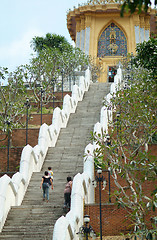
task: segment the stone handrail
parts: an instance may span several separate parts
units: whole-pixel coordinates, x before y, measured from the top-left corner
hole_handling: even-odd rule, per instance
[[[93,150],[99,147],[94,141],[93,144],[88,144],[85,149],[84,166],[83,173],[81,174],[79,173],[74,177],[71,198],[71,206],[70,210],[66,215],[59,218],[56,222],[54,228],[53,236],[53,240],[60,240],[79,239],[77,233],[79,232],[79,228],[83,225],[83,221],[84,203],[94,203],[94,188],[92,182],[94,179],[94,157]],[[112,119],[112,105],[110,108],[102,107],[101,112],[100,118],[100,122],[101,123],[97,122],[94,127],[94,132],[98,138],[102,136],[102,130],[108,132],[108,121]],[[110,106],[110,100],[111,98],[121,86],[122,78],[122,71],[120,67],[119,68],[110,89],[110,93],[106,97],[106,102],[107,100]]]
[[[53,240],[61,240],[78,239],[77,233],[79,229],[83,224],[83,222],[84,202],[87,203],[94,203],[94,188],[92,182],[94,178],[94,164],[93,153],[94,147],[92,144],[88,144],[85,149],[84,165],[84,169],[82,174],[79,173],[74,177],[73,182],[73,186],[71,196],[71,206],[70,210],[66,215],[65,217],[63,216],[58,219],[55,224],[53,234]]]
[[[5,175],[0,178],[0,232],[1,232],[7,217],[9,211],[12,206],[20,206],[23,199],[33,172],[39,172],[43,164],[47,151],[49,147],[55,147],[56,142],[58,138],[61,128],[65,128],[67,124],[70,114],[75,112],[77,105],[78,101],[82,100],[85,91],[88,91],[90,83],[91,74],[88,68],[85,73],[85,77],[81,77],[79,86],[74,85],[72,91],[72,96],[66,95],[63,102],[63,109],[56,107],[53,114],[52,123],[49,127],[45,122],[40,128],[38,139],[38,143],[34,148],[29,145],[24,147],[21,155],[20,166],[19,172],[15,173],[11,178],[5,174]],[[88,180],[84,180],[85,182]]]

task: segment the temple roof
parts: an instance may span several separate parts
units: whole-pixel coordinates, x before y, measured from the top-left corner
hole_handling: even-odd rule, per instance
[[[73,41],[74,40],[75,42],[76,38],[76,19],[79,18],[84,15],[89,14],[91,15],[96,13],[100,15],[100,14],[104,14],[119,13],[120,14],[121,7],[124,2],[124,0],[88,0],[85,3],[79,4],[78,3],[78,7],[73,6],[73,10],[71,9],[70,8],[67,12],[67,27],[70,35]],[[151,15],[151,11],[154,16],[155,14],[155,10],[150,8],[147,13]]]
[[[88,0],[87,2],[82,4],[78,4],[78,5],[77,9],[75,6],[73,10],[69,9],[67,13],[67,27],[71,37],[75,42],[76,38],[76,18],[87,13],[97,13],[114,12],[112,11],[120,12],[120,7],[123,2],[122,0]]]

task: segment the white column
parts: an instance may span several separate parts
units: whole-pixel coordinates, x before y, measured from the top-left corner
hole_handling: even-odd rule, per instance
[[[148,28],[146,31],[145,29],[145,40],[148,41],[150,36],[150,33]]]
[[[86,27],[86,31],[85,40],[85,54],[89,55],[89,51],[90,41],[90,27]]]
[[[135,26],[135,36],[136,44],[140,43],[140,33],[139,26]]]
[[[80,48],[80,32],[77,32],[76,37],[76,48]]]
[[[81,30],[81,48],[79,48],[83,51],[84,51],[85,39],[85,29],[83,30]]]
[[[140,28],[140,37],[141,43],[144,42],[145,38],[145,33],[144,35],[145,31],[144,33],[144,28]]]

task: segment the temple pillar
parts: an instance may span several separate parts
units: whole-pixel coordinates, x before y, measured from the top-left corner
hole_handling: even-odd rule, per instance
[[[81,32],[80,34],[81,26],[81,21],[79,17],[77,18],[76,19],[76,47],[79,48],[80,48],[81,38]]]
[[[140,16],[140,41],[141,43],[145,41],[145,27],[144,16]]]
[[[84,53],[85,41],[85,17],[84,16],[80,16],[81,20],[81,41],[80,48]]]

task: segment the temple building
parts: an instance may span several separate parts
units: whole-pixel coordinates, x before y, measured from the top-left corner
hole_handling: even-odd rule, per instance
[[[135,54],[136,50],[136,45],[144,41],[149,41],[150,33],[156,31],[155,27],[156,15],[156,9],[149,9],[147,13],[142,12],[138,15],[138,11],[131,15],[130,13],[125,13],[123,17],[120,16],[120,13],[122,1],[112,0],[89,0],[88,2],[73,9],[68,11],[67,18],[67,26],[71,37],[75,42],[77,47],[86,53],[84,54],[90,55],[95,62],[95,64],[99,64],[103,69],[103,73],[100,75],[99,80],[101,82],[112,82],[119,61],[128,54],[131,53]]]

